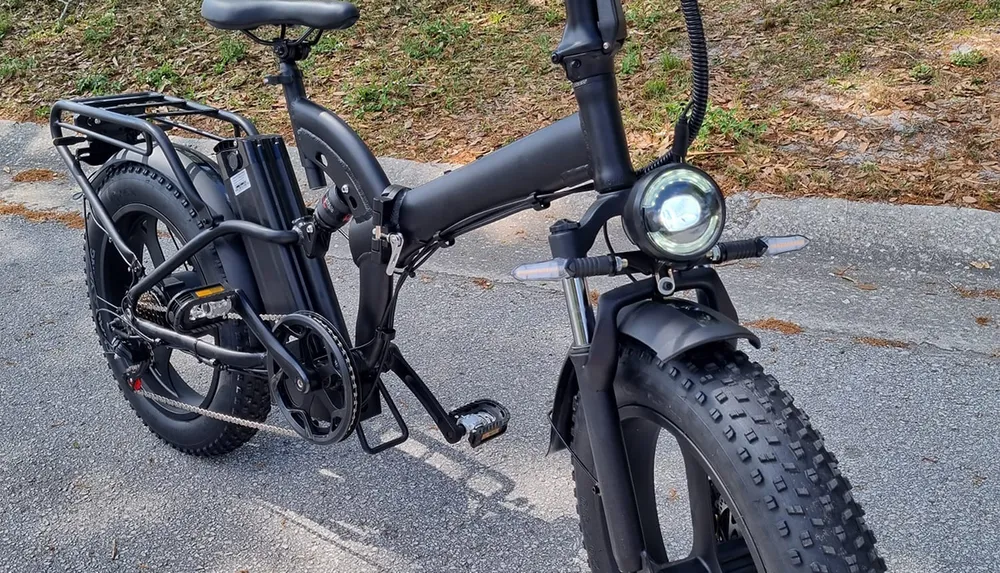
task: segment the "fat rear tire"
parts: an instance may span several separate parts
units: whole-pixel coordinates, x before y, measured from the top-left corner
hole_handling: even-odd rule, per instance
[[[838,469],[836,458],[826,448],[819,433],[772,376],[765,374],[763,368],[726,344],[697,349],[676,359],[661,364],[650,350],[630,340],[622,347],[614,391],[622,409],[635,404],[654,410],[681,431],[709,464],[709,475],[722,484],[724,500],[738,512],[737,528],[759,555],[758,573],[809,572],[836,573],[881,573],[887,569],[875,550],[875,537],[863,519],[864,512],[851,494],[851,485]],[[618,573],[613,559],[600,500],[587,473],[574,458],[574,475],[583,540],[594,573]],[[578,408],[571,438],[581,462],[592,468],[592,455],[586,428],[581,424],[583,413]]]
[[[111,370],[131,407],[149,430],[172,447],[184,453],[199,456],[217,456],[231,452],[253,437],[257,430],[201,416],[189,416],[184,419],[169,415],[162,407],[134,393],[125,376],[126,362],[112,354],[112,336],[108,329],[110,303],[118,304],[123,290],[131,283],[125,263],[91,214],[86,221],[87,237],[85,271],[91,308],[97,332]],[[120,221],[125,212],[137,205],[153,210],[181,242],[187,242],[203,229],[198,215],[178,187],[156,170],[137,163],[125,163],[114,167],[98,181],[97,190],[104,206],[116,221]],[[255,421],[264,421],[269,413],[270,401],[266,380],[229,371],[221,371],[209,408],[213,411]],[[225,271],[214,248],[210,246],[199,253],[191,261],[203,284],[225,283]],[[251,350],[251,338],[244,325],[231,321],[219,326],[219,343],[227,348],[244,351]]]

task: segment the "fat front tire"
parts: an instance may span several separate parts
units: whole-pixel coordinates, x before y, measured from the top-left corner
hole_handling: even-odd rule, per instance
[[[147,427],[162,440],[179,451],[198,456],[216,456],[232,452],[255,435],[254,429],[163,406],[135,393],[125,374],[130,364],[114,352],[114,335],[109,326],[115,315],[120,313],[120,304],[133,279],[124,261],[91,213],[86,220],[87,234],[85,271],[91,310],[99,338],[111,370],[131,407]],[[177,245],[187,242],[202,230],[198,216],[179,188],[157,171],[141,164],[125,163],[115,167],[99,181],[97,190],[104,206],[116,222],[116,228],[136,254],[145,261],[147,273],[158,264],[152,258],[149,236],[144,240],[134,227],[152,225],[152,241],[167,234]],[[212,411],[255,421],[264,421],[269,413],[270,401],[266,380],[217,368],[206,371],[207,390],[184,394],[180,400]],[[202,285],[225,283],[226,275],[215,248],[210,246],[197,254],[189,261],[188,279]],[[245,326],[235,321],[228,321],[219,326],[215,334],[216,343],[233,350],[251,351],[251,337]],[[153,372],[153,368],[142,377],[144,389],[149,390]],[[162,348],[160,356],[167,356],[166,376],[171,376],[170,356]],[[177,401],[179,395],[163,394]],[[142,223],[143,218],[154,223]]]
[[[652,479],[642,478],[634,452],[655,449],[659,427],[671,432],[683,449],[686,442],[703,462],[704,470],[729,507],[740,535],[755,565],[722,563],[722,571],[857,573],[879,573],[887,571],[875,548],[875,537],[863,520],[864,512],[851,495],[851,485],[838,469],[836,458],[826,448],[819,433],[772,376],[765,374],[762,367],[724,343],[701,348],[662,364],[649,349],[629,339],[621,350],[615,388],[640,508],[651,505],[655,516],[655,494],[651,489]],[[574,475],[583,540],[594,573],[618,573],[611,550],[600,500],[586,467],[592,467],[592,454],[581,408],[577,408],[572,437],[575,452]],[[643,419],[661,419],[653,434],[638,430],[636,412],[644,411]]]

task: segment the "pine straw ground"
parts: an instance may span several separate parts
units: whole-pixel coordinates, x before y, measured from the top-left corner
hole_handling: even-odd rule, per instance
[[[712,106],[693,161],[712,171],[728,189],[911,203],[948,203],[1000,210],[1000,124],[1000,0],[704,0],[702,7],[713,61]],[[465,163],[575,110],[563,71],[548,62],[565,20],[561,1],[555,0],[359,0],[363,19],[349,31],[328,34],[305,65],[311,95],[349,120],[379,155]],[[274,68],[270,54],[235,34],[216,32],[200,21],[198,0],[73,0],[65,22],[59,23],[63,0],[0,0],[0,117],[44,121],[50,103],[60,97],[145,89],[162,90],[234,109],[254,118],[265,131],[288,133],[280,92],[260,82]],[[687,43],[676,1],[625,0],[631,39],[618,59],[622,106],[635,159],[642,163],[667,147],[671,121],[687,97]]]

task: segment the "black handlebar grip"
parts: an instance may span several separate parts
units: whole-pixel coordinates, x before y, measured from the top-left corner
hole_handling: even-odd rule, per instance
[[[614,257],[610,256],[603,256],[599,257],[591,257],[571,259],[567,264],[567,270],[570,277],[578,278],[613,275],[617,272],[617,265]]]
[[[766,251],[767,247],[766,243],[760,238],[748,239],[725,242],[718,244],[719,250],[719,257],[718,262],[722,262],[740,259],[754,258],[762,256]]]

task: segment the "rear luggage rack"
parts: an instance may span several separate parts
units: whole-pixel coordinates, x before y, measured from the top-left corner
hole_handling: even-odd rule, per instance
[[[217,142],[236,137],[258,135],[255,126],[244,117],[196,102],[152,92],[59,101],[53,108],[50,123],[55,146],[62,147],[84,143],[90,144],[76,153],[76,159],[92,165],[101,165],[121,148],[147,156],[151,154],[154,143],[167,150],[165,132],[176,128]],[[188,116],[200,116],[228,123],[233,129],[233,136],[227,137],[190,125],[178,119]],[[73,123],[63,122],[63,112],[69,112],[75,115]],[[67,130],[80,135],[65,137],[62,130]]]
[[[167,130],[178,129],[216,141],[259,135],[255,126],[244,117],[196,102],[152,92],[57,101],[53,106],[50,118],[50,130],[54,145],[75,180],[94,209],[94,214],[111,239],[120,249],[124,244],[102,206],[82,163],[94,166],[102,165],[123,150],[148,158],[157,150],[162,153],[172,173],[168,173],[182,190],[194,209],[201,213],[207,212],[177,151],[166,134]],[[233,135],[226,137],[185,123],[179,119],[193,116],[218,120],[231,126]],[[133,268],[142,266],[133,256],[128,258]],[[72,121],[64,121],[66,113],[74,115]]]

